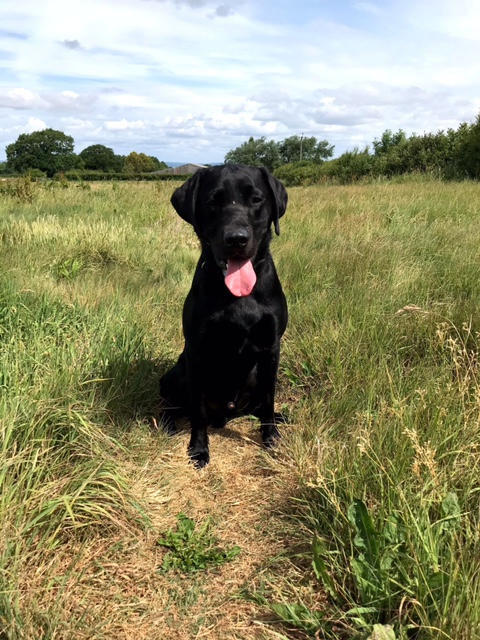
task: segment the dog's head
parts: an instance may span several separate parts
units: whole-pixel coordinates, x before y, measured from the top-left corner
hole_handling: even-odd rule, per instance
[[[270,229],[272,222],[277,235],[279,235],[279,219],[284,215],[287,204],[287,193],[282,183],[270,174],[267,169],[240,165],[223,165],[201,169],[174,192],[171,201],[178,214],[193,226],[203,245],[209,246],[217,264],[224,273],[226,285],[235,296],[249,295],[254,287],[256,279],[253,263],[260,248],[270,240]]]

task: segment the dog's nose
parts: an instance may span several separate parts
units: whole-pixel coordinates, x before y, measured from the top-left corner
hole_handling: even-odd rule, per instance
[[[249,239],[249,232],[247,228],[235,228],[237,229],[226,230],[224,237],[224,241],[227,246],[231,248],[237,248],[244,247],[248,243]]]

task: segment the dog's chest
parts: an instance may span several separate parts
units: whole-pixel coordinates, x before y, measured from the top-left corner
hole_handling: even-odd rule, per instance
[[[206,322],[204,336],[207,342],[213,341],[217,348],[214,350],[227,352],[231,355],[233,351],[239,355],[243,352],[268,349],[275,343],[277,333],[275,315],[263,306],[248,300],[248,304],[244,304],[225,309],[215,314]]]
[[[252,391],[257,385],[258,366],[264,355],[273,349],[276,339],[276,334],[274,316],[270,313],[258,310],[246,314],[244,308],[240,314],[221,313],[211,317],[207,322],[202,333],[202,344],[200,350],[202,357],[203,382],[206,394],[212,407],[222,411],[227,407],[228,402],[233,402],[236,411],[240,411],[247,401],[242,397],[250,398]]]

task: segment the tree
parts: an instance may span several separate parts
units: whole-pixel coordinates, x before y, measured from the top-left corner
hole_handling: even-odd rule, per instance
[[[21,134],[16,141],[6,147],[7,164],[10,169],[21,173],[29,169],[39,169],[51,177],[57,172],[71,169],[78,165],[78,157],[74,152],[74,139],[62,132],[49,128],[44,130],[34,132],[30,134]]]
[[[327,140],[318,141],[316,137],[308,137],[293,135],[278,143],[279,153],[281,164],[289,164],[302,161],[314,162],[319,164],[333,156],[334,146],[329,144]]]
[[[154,171],[158,171],[169,168],[168,167],[168,166],[165,162],[161,161],[157,158],[154,156],[149,156],[149,157],[152,161],[153,162],[155,167]]]
[[[125,158],[124,171],[131,174],[138,173],[149,173],[157,170],[157,166],[158,160],[143,153],[132,152]]]
[[[375,138],[372,144],[374,150],[374,154],[378,156],[387,153],[394,147],[400,146],[406,142],[407,138],[405,132],[400,128],[397,133],[392,133],[391,129],[386,129],[382,135],[380,140]]]
[[[458,172],[461,177],[468,177],[478,179],[480,178],[480,112],[477,116],[475,123],[469,125],[465,123],[461,124],[457,132],[456,159],[457,168]]]
[[[406,172],[417,172],[434,173],[438,175],[445,175],[453,164],[455,148],[455,140],[449,132],[445,133],[442,129],[435,133],[428,132],[421,135],[412,134],[406,143],[408,162]]]
[[[112,149],[101,144],[87,146],[83,151],[80,152],[79,156],[83,162],[85,169],[92,170],[97,170],[106,172],[111,171],[120,171],[123,169],[124,159],[122,156],[116,155]]]
[[[250,137],[248,141],[244,143],[235,149],[228,152],[225,157],[225,163],[230,164],[244,164],[254,166],[263,166],[272,171],[281,164],[277,142],[271,141],[267,142],[265,136],[258,139]]]

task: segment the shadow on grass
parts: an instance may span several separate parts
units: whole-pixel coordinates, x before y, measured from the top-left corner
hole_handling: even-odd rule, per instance
[[[168,358],[153,359],[146,357],[135,358],[129,361],[121,353],[117,359],[109,362],[98,378],[96,393],[103,400],[103,404],[116,426],[125,430],[132,428],[135,423],[142,422],[149,425],[154,430],[169,432],[163,418],[164,407],[160,395],[159,383],[163,374],[174,365],[175,360]],[[209,427],[208,434],[239,442],[250,441],[254,446],[263,447],[260,429],[260,421],[252,416],[233,417],[223,428]],[[190,432],[190,420],[187,415],[175,416],[175,431],[171,432],[171,436]],[[239,421],[249,421],[248,436],[237,428]],[[278,423],[285,421],[278,415]]]
[[[107,410],[116,424],[121,427],[128,428],[132,426],[132,422],[143,421],[153,426],[160,425],[162,408],[159,389],[159,382],[161,377],[173,364],[172,359],[158,359],[140,358],[127,362],[120,357],[117,361],[110,362],[100,377],[97,389],[105,404]]]

